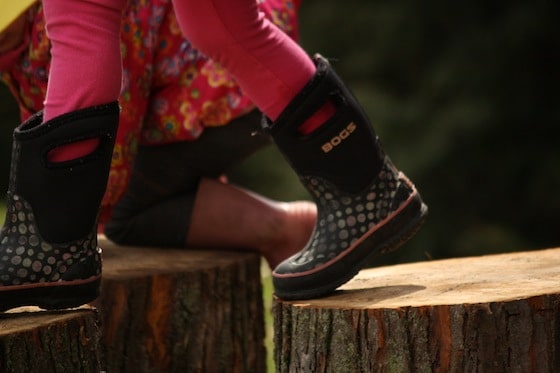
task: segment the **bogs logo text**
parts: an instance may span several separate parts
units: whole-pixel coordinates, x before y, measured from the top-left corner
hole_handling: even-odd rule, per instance
[[[339,145],[346,139],[355,131],[357,127],[355,123],[351,121],[351,123],[347,125],[345,129],[344,129],[337,135],[331,138],[328,142],[324,143],[321,148],[325,154],[329,152]]]

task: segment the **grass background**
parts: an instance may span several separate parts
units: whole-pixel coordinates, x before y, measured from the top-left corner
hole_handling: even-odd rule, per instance
[[[261,267],[261,273],[263,292],[264,311],[265,329],[265,345],[267,352],[267,371],[271,373],[275,372],[274,355],[273,335],[274,331],[273,329],[272,306],[273,288],[272,284],[271,273],[267,263],[263,259]]]

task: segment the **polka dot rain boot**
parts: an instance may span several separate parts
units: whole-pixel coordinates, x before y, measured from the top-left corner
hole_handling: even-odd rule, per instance
[[[98,296],[101,273],[101,254],[97,244],[97,214],[106,186],[119,115],[119,103],[115,103],[83,109],[60,116],[42,124],[42,113],[35,115],[14,130],[9,186],[7,194],[6,219],[0,234],[0,311],[20,306],[37,306],[47,309],[57,309],[74,307],[93,301]],[[68,161],[52,163],[47,160],[47,153],[58,146],[89,138],[100,138],[99,146],[90,154]]]
[[[318,206],[318,220],[313,234],[306,246],[298,253],[279,264],[273,272],[273,283],[277,297],[288,300],[316,298],[330,294],[338,287],[348,281],[378,254],[396,249],[410,238],[418,229],[427,214],[427,209],[415,187],[402,172],[397,169],[383,150],[365,114],[352,95],[324,58],[316,56],[317,73],[274,123],[265,123],[279,149],[296,172]],[[328,100],[332,101],[336,108],[335,114],[324,124],[309,135],[300,135],[297,128]]]

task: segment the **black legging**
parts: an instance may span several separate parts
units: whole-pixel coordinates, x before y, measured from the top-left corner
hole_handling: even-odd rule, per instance
[[[237,119],[225,126],[206,128],[200,138],[191,142],[181,142],[158,146],[140,146],[135,161],[133,171],[128,189],[123,197],[114,208],[110,219],[105,226],[105,233],[108,238],[119,244],[126,245],[184,247],[198,185],[202,177],[217,178],[258,150],[270,143],[270,138],[261,129],[261,113],[255,110],[243,117]]]

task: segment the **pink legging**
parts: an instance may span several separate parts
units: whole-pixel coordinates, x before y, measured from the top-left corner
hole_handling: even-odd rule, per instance
[[[274,120],[315,73],[315,66],[307,54],[292,40],[259,12],[256,0],[172,0],[182,30],[191,43],[207,56],[221,63],[235,78],[242,89],[263,113]],[[52,42],[52,63],[45,106],[45,120],[76,109],[113,101],[118,98],[121,84],[121,64],[119,44],[119,36],[121,13],[127,0],[44,0],[48,34]],[[322,122],[333,111],[324,109],[325,113],[319,113],[311,122]],[[317,124],[310,123],[312,129]]]
[[[45,121],[74,110],[115,101],[119,96],[121,85],[122,65],[120,51],[120,28],[123,10],[128,0],[44,0],[43,3],[48,37],[51,41],[51,64],[44,113]]]

